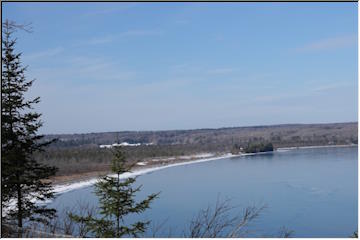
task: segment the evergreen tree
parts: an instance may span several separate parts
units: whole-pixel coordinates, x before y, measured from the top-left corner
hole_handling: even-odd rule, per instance
[[[120,146],[114,149],[114,157],[111,166],[111,171],[116,176],[106,176],[100,179],[95,185],[95,193],[99,198],[99,206],[101,218],[86,217],[70,214],[71,218],[78,222],[81,222],[87,225],[89,231],[93,233],[97,237],[114,237],[131,236],[136,237],[145,232],[146,228],[150,221],[143,222],[139,221],[129,225],[125,225],[125,217],[130,214],[138,214],[143,212],[150,207],[150,204],[160,193],[149,195],[146,199],[139,202],[135,202],[135,194],[141,190],[141,186],[134,188],[131,186],[136,180],[136,178],[131,178],[121,179],[120,175],[127,172],[130,172],[132,166],[127,166],[125,160],[125,155]]]
[[[47,179],[56,173],[56,168],[47,166],[39,163],[34,159],[34,153],[41,150],[51,142],[41,141],[44,135],[38,135],[37,132],[42,125],[40,118],[41,114],[34,112],[33,105],[40,101],[40,97],[30,100],[26,100],[24,95],[32,85],[34,80],[28,81],[25,76],[26,67],[23,67],[20,59],[22,53],[16,53],[15,50],[16,39],[12,37],[14,32],[22,26],[6,20],[2,26],[2,70],[1,93],[1,178],[2,182],[1,191],[2,223],[12,219],[16,221],[19,228],[23,227],[24,220],[47,222],[46,221],[54,216],[56,212],[55,209],[51,209],[35,204],[37,200],[43,201],[54,197],[51,184]],[[9,209],[11,202],[15,204]]]

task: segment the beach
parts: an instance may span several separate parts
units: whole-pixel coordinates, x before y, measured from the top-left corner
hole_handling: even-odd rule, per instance
[[[215,153],[203,153],[192,155],[178,157],[156,158],[144,161],[138,162],[131,172],[125,173],[120,176],[123,178],[134,177],[156,171],[171,167],[193,164],[203,162],[219,160],[221,159],[235,157],[247,156],[263,154],[267,154],[270,152],[260,152],[256,153],[241,153],[237,154],[227,153],[223,154]],[[64,192],[71,191],[80,188],[90,186],[96,183],[99,177],[109,174],[109,171],[98,171],[94,172],[90,172],[81,174],[76,174],[72,175],[55,177],[53,180],[55,194],[60,194]],[[288,147],[275,149],[275,151],[280,152],[289,151],[297,149],[309,149],[313,148],[336,147],[341,147],[358,146],[353,144],[349,145],[336,145],[314,146]]]

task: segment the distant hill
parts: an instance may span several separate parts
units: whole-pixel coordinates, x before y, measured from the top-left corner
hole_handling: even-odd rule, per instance
[[[72,147],[111,144],[117,142],[140,143],[152,143],[156,145],[199,144],[219,144],[223,145],[242,144],[251,141],[269,141],[278,146],[289,146],[295,143],[298,145],[312,145],[317,144],[321,145],[328,144],[342,144],[357,143],[357,122],[351,122],[347,123],[315,124],[291,124],[263,126],[241,127],[210,129],[180,130],[156,131],[133,131],[111,132],[95,133],[73,134],[67,134],[45,135],[46,139],[58,138],[60,140],[52,146],[61,147]]]
[[[124,148],[129,162],[146,160],[160,157],[181,156],[202,153],[215,153],[219,154],[226,153],[254,144],[267,142],[272,144],[275,149],[279,147],[293,147],[300,146],[357,144],[357,122],[349,123],[317,124],[294,124],[263,126],[210,129],[182,130],[156,131],[137,131],[73,134],[46,135],[44,139],[49,139],[58,138],[59,140],[48,148],[45,152],[37,154],[37,158],[41,161],[59,168],[58,175],[80,174],[89,172],[109,169],[109,164],[113,156],[110,150],[106,148],[100,147],[100,145],[107,145],[115,143],[126,142],[131,144],[138,143],[143,143],[139,146],[125,146]],[[151,142],[152,144],[144,145]]]

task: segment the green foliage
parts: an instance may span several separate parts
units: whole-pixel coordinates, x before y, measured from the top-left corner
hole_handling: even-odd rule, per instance
[[[231,153],[234,154],[239,154],[239,153],[241,149],[241,148],[238,144],[234,144],[231,150]]]
[[[38,130],[42,125],[40,118],[41,114],[33,112],[33,105],[40,101],[39,97],[31,100],[25,100],[24,95],[32,85],[33,81],[27,81],[25,75],[26,67],[22,67],[20,58],[22,53],[15,53],[15,48],[16,40],[12,36],[18,26],[12,22],[6,21],[2,26],[3,30],[2,49],[2,66],[1,99],[2,106],[1,113],[1,179],[2,181],[1,196],[2,210],[6,209],[11,201],[16,201],[16,207],[11,209],[6,215],[2,214],[2,221],[16,219],[19,227],[22,227],[24,219],[44,222],[55,215],[55,210],[36,205],[33,200],[38,200],[43,201],[54,197],[51,184],[45,180],[56,173],[56,168],[47,166],[36,161],[33,154],[40,151],[51,142],[43,141],[39,142],[44,136],[36,134]]]
[[[244,152],[247,153],[251,153],[266,152],[273,151],[273,144],[271,143],[266,143],[260,142],[262,143],[250,143],[244,148]]]
[[[89,231],[93,233],[97,237],[114,237],[131,236],[136,237],[145,232],[146,228],[150,221],[143,222],[139,221],[129,225],[126,225],[124,219],[127,215],[136,213],[137,214],[141,213],[150,207],[150,203],[156,198],[158,197],[159,193],[150,195],[145,199],[139,202],[135,202],[135,194],[141,190],[141,186],[134,188],[132,186],[135,182],[137,178],[131,178],[121,179],[120,175],[127,172],[130,172],[132,166],[126,165],[126,159],[121,147],[116,147],[113,153],[114,155],[111,166],[111,171],[116,176],[105,176],[98,181],[95,186],[95,193],[99,198],[99,210],[100,218],[78,216],[74,214],[71,214],[71,218],[78,222],[85,223]]]

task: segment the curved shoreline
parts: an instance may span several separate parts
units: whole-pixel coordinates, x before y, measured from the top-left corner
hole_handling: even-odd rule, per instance
[[[205,162],[218,160],[226,158],[241,157],[259,155],[272,153],[272,151],[270,152],[247,153],[235,154],[227,153],[219,156],[189,160],[181,162],[172,163],[160,166],[156,166],[134,170],[133,172],[123,173],[125,174],[120,175],[122,179],[130,177],[133,177],[145,174],[164,169],[172,167],[187,165]],[[98,181],[98,177],[94,177],[87,180],[81,180],[77,182],[71,182],[63,184],[56,184],[53,186],[55,195],[56,195],[71,191],[81,188],[92,186],[94,184]],[[337,147],[356,147],[359,145],[353,144],[349,145],[313,146],[295,147],[279,148],[273,152],[285,152],[298,149],[320,148]],[[40,204],[46,204],[52,202],[52,200],[46,200],[48,201],[38,202]],[[9,204],[9,208],[11,209],[15,203],[15,202]],[[6,210],[2,213],[6,215]]]
[[[125,173],[120,175],[122,179],[130,177],[134,177],[160,170],[172,167],[187,165],[205,162],[218,160],[228,158],[257,155],[272,153],[270,152],[259,152],[257,153],[247,153],[235,154],[227,153],[219,156],[185,161],[172,163],[160,166],[154,166],[146,168],[137,169],[132,172]],[[93,178],[76,182],[54,185],[54,190],[55,194],[60,194],[77,189],[90,186],[96,183],[99,177],[93,177]],[[278,148],[273,152],[281,152],[299,149],[313,149],[318,148],[341,147],[354,147],[358,145],[350,144],[352,145],[337,145],[313,146],[291,147]]]
[[[349,144],[347,145],[323,145],[307,146],[291,147],[276,148],[278,149],[276,150],[286,150],[303,149],[309,149],[326,148],[343,147],[356,147],[359,145],[355,144]]]
[[[128,172],[120,175],[121,179],[138,176],[160,170],[172,167],[187,165],[198,163],[211,161],[234,157],[244,156],[240,154],[238,155],[234,155],[230,153],[228,153],[216,157],[206,158],[187,161],[182,162],[172,163],[162,166],[155,166],[147,168],[139,169],[135,170],[132,172]],[[98,179],[97,177],[93,177],[95,178],[74,183],[73,183],[54,185],[54,190],[55,194],[59,194],[81,188],[90,186],[96,183]]]

